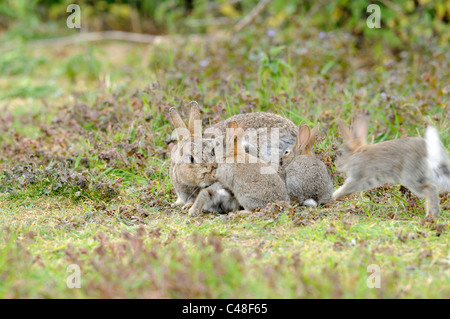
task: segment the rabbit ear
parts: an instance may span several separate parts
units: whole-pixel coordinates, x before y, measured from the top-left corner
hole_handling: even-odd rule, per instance
[[[295,149],[299,150],[303,150],[307,143],[309,139],[310,135],[310,130],[309,128],[305,123],[301,124],[299,128],[297,137],[296,142]]]
[[[234,140],[237,132],[237,130],[239,127],[239,126],[236,121],[231,121],[227,126],[227,140],[230,142]]]
[[[244,119],[235,130],[234,133],[234,153],[235,157],[241,150],[241,153],[245,153],[245,150],[243,149],[241,140],[244,134],[245,124],[246,124]]]
[[[243,137],[244,133],[245,125],[245,121],[243,121],[238,125],[236,121],[233,121],[228,124],[228,128],[230,129],[231,137],[234,139],[240,139]]]
[[[175,128],[177,133],[177,137],[178,141],[181,141],[185,136],[184,132],[187,132],[187,128],[181,117],[179,113],[175,107],[171,107],[169,111],[169,115]]]
[[[228,127],[230,136],[228,139],[230,145],[233,144],[233,154],[237,156],[238,150],[238,149],[242,148],[241,143],[241,139],[244,134],[245,122],[246,121],[242,121],[239,125],[236,121],[233,121],[229,123],[227,127]]]
[[[199,134],[201,135],[201,120],[200,112],[197,101],[193,101],[189,103],[191,107],[190,110],[189,122],[188,126],[190,134],[195,137],[194,133],[195,134]],[[196,130],[194,129],[196,124],[197,123],[198,126],[200,123],[200,128]],[[195,122],[199,120],[200,122]]]
[[[181,117],[179,113],[175,107],[171,107],[169,111],[169,114],[175,128],[186,128],[186,126]]]
[[[314,145],[318,132],[318,126],[320,125],[316,125],[310,132],[310,135],[308,140],[306,144],[302,153],[302,154],[307,155],[312,155],[312,149]]]
[[[245,129],[246,123],[246,121],[244,120],[242,121],[241,121],[237,129],[236,133],[236,137],[239,139],[241,139],[243,137]]]
[[[360,145],[362,145],[366,144],[366,138],[368,130],[368,122],[366,116],[360,114],[360,115],[355,116],[352,127],[353,137]]]
[[[350,142],[353,140],[353,136],[349,128],[345,123],[343,120],[339,120],[338,123],[338,127],[339,131],[343,138],[344,142]]]
[[[227,127],[231,129],[237,129],[239,126],[236,121],[232,121],[228,123]]]

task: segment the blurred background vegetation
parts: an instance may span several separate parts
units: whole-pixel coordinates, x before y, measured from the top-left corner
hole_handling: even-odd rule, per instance
[[[80,92],[98,85],[124,86],[137,89],[142,87],[142,83],[155,81],[167,85],[178,84],[202,69],[208,70],[203,76],[215,74],[228,62],[233,73],[239,73],[238,79],[246,73],[244,84],[250,94],[256,93],[263,108],[268,105],[271,96],[286,92],[291,95],[299,92],[295,87],[301,77],[317,75],[334,83],[347,79],[356,70],[370,70],[372,77],[376,68],[384,78],[389,67],[403,60],[408,66],[419,65],[419,57],[425,61],[439,65],[438,59],[445,58],[449,45],[450,0],[426,0],[370,1],[338,0],[334,1],[260,0],[142,0],[102,1],[80,0],[0,0],[0,102],[16,98],[38,98],[61,97],[71,90]],[[133,42],[127,50],[118,41],[113,47],[110,41],[82,43],[72,37],[65,43],[51,41],[73,35],[110,30],[126,31],[140,34],[162,36],[165,40],[151,47],[137,46]],[[71,13],[66,10],[74,2],[81,7],[81,29],[68,29],[66,22]],[[369,28],[366,23],[371,13],[366,10],[370,3],[379,5],[381,12],[381,28]],[[261,2],[269,2],[242,30],[236,28]],[[198,35],[202,43],[188,40],[187,35]],[[188,60],[192,67],[181,67],[180,61]],[[213,85],[212,80],[202,79],[203,86]],[[423,74],[435,86],[433,75]],[[358,79],[361,86],[366,80]]]
[[[124,0],[120,1],[106,0],[97,1],[93,0],[0,0],[0,22],[1,42],[34,39],[68,34],[77,31],[62,27],[69,14],[65,10],[70,3],[77,3],[82,9],[82,28],[86,31],[119,30],[153,34],[173,34],[208,33],[229,28],[237,22],[258,4],[258,0],[220,0],[216,1],[204,0]],[[370,1],[338,0],[334,1],[314,0],[272,0],[257,22],[274,31],[284,28],[310,28],[322,30],[326,32],[339,28],[359,37],[360,45],[382,38],[395,48],[434,38],[442,44],[449,41],[448,24],[450,20],[450,0],[422,0]],[[371,29],[366,27],[366,20],[370,13],[365,12],[370,3],[378,4],[382,9],[381,29]]]

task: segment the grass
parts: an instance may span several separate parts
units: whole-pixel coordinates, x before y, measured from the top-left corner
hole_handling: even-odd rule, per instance
[[[450,298],[449,239],[450,196],[442,194],[440,219],[432,221],[424,219],[423,202],[398,186],[387,186],[347,197],[342,201],[317,208],[291,207],[278,204],[248,216],[208,214],[193,218],[172,205],[175,196],[168,174],[171,126],[168,120],[168,109],[175,105],[187,119],[189,101],[197,100],[201,106],[205,126],[237,113],[264,110],[284,115],[297,123],[320,124],[321,133],[315,151],[329,166],[338,187],[346,177],[335,171],[333,160],[340,141],[335,120],[341,118],[349,122],[354,112],[370,111],[369,139],[377,142],[409,135],[422,135],[427,122],[438,127],[444,146],[450,145],[449,70],[448,46],[424,42],[400,53],[381,45],[358,47],[356,38],[338,31],[319,37],[316,29],[280,32],[274,37],[268,37],[264,31],[255,27],[225,43],[189,43],[147,46],[112,43],[14,50],[0,56],[0,109],[0,168],[4,171],[0,184],[0,298],[82,298],[115,297],[140,298]],[[81,269],[81,289],[67,288],[67,266],[77,264]],[[368,287],[368,266],[374,264],[380,267],[381,285],[380,289]]]

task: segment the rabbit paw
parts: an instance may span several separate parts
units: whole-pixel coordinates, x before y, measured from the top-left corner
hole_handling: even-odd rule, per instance
[[[189,217],[194,217],[200,215],[201,211],[196,210],[194,206],[193,206],[189,209],[188,213]]]
[[[341,194],[341,188],[337,189],[332,195],[332,199],[335,201],[342,197]]]
[[[182,210],[187,210],[191,208],[193,204],[193,202],[189,202],[185,204],[182,208]]]
[[[183,205],[183,201],[182,200],[179,196],[176,201],[176,202],[171,204],[172,207],[179,206]]]

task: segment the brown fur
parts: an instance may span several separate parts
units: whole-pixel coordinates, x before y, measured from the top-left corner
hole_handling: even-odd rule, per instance
[[[265,208],[269,203],[273,203],[277,201],[288,201],[286,189],[283,182],[276,172],[269,174],[262,174],[262,168],[271,169],[270,165],[260,159],[255,158],[251,155],[245,152],[242,146],[241,141],[244,131],[244,123],[238,126],[236,122],[232,120],[227,127],[234,130],[226,143],[234,143],[234,150],[225,155],[223,162],[219,164],[216,174],[217,179],[221,182],[224,187],[231,190],[241,206],[247,211],[251,211],[260,208]]]
[[[178,196],[175,205],[184,205],[184,209],[190,208],[199,194],[201,190],[211,186],[213,189],[222,189],[216,185],[213,187],[216,180],[214,176],[214,172],[217,167],[214,151],[217,141],[213,138],[219,138],[225,136],[227,125],[235,119],[245,120],[246,127],[255,129],[266,128],[270,129],[275,127],[280,128],[280,138],[281,142],[278,148],[284,148],[295,141],[296,127],[291,121],[275,114],[262,112],[256,113],[238,114],[211,127],[208,134],[206,129],[203,136],[195,136],[194,122],[201,119],[200,111],[196,102],[191,102],[188,127],[183,121],[177,110],[173,107],[170,111],[170,117],[174,126],[177,131],[177,136],[178,144],[173,148],[169,172],[171,181]],[[270,143],[263,151],[270,154]],[[224,207],[234,207],[232,202],[229,206],[225,205]],[[217,197],[210,196],[211,201]],[[252,145],[248,145],[248,149],[252,149]],[[188,161],[192,157],[194,163]],[[226,198],[226,196],[222,196],[218,198]],[[198,214],[198,210],[192,214]],[[253,147],[256,151],[257,146]]]
[[[184,205],[184,208],[189,208],[193,203],[201,188],[207,187],[215,182],[214,171],[217,167],[217,165],[212,158],[205,158],[204,155],[209,155],[203,151],[211,141],[206,141],[202,140],[201,136],[194,136],[194,120],[200,120],[200,113],[196,103],[191,103],[191,107],[189,125],[189,131],[175,108],[170,108],[170,116],[177,132],[178,144],[173,148],[169,172],[170,178],[178,197],[176,205]]]

